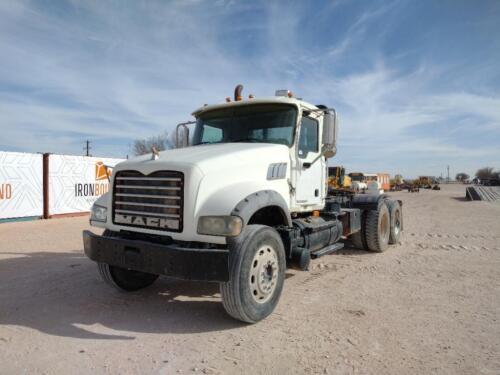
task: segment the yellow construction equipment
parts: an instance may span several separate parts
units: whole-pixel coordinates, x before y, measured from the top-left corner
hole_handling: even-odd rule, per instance
[[[341,166],[328,167],[328,187],[331,189],[351,189],[351,178],[345,175],[345,168]]]
[[[417,183],[420,188],[431,189],[432,187],[432,177],[428,176],[419,176],[419,177],[416,183]]]

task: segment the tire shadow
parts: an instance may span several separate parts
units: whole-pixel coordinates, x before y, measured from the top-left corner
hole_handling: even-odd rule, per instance
[[[31,328],[51,335],[90,339],[135,339],[134,333],[192,333],[217,331],[242,327],[246,324],[233,320],[226,314],[220,302],[218,283],[190,282],[161,277],[151,286],[141,291],[128,293],[117,291],[105,284],[100,278],[95,263],[86,258],[81,250],[69,252],[5,253],[0,254],[0,325],[12,325]]]
[[[344,247],[338,251],[333,253],[332,254],[332,255],[345,256],[364,256],[377,254],[377,253],[355,247],[349,240],[346,241],[342,243],[344,243]]]
[[[471,200],[470,200],[465,197],[450,197],[454,200],[462,202],[471,202]]]

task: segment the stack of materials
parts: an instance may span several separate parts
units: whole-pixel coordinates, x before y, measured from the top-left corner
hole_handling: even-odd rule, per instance
[[[500,202],[500,187],[496,186],[471,186],[466,188],[466,198],[470,200],[477,200],[488,201],[493,202],[491,201],[496,201]]]

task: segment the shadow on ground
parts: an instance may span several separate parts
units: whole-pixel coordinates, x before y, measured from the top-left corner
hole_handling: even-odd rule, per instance
[[[227,316],[220,301],[218,284],[180,281],[162,277],[152,286],[139,292],[121,293],[105,285],[98,274],[96,265],[85,257],[81,251],[64,253],[44,252],[26,254],[0,253],[10,258],[0,260],[0,325],[13,325],[31,328],[48,334],[86,339],[134,339],[134,333],[186,333],[216,331],[241,327],[245,324],[236,321]]]
[[[80,250],[71,252],[0,253],[0,325],[12,325],[31,328],[47,334],[85,339],[135,339],[134,333],[191,333],[215,331],[245,327],[243,323],[234,320],[226,314],[220,301],[219,288],[217,283],[190,282],[161,277],[150,287],[140,291],[128,293],[115,290],[104,283],[99,276],[95,263],[87,259]],[[355,249],[346,242],[346,247],[337,253],[338,256],[357,256],[368,255],[373,253]],[[286,278],[292,277],[293,273],[287,272]]]
[[[470,202],[470,200],[465,197],[453,197],[451,198],[457,201],[466,202]]]

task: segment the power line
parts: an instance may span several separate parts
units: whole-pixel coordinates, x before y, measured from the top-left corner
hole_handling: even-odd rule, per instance
[[[86,155],[87,156],[91,156],[90,153],[91,148],[90,143],[92,143],[88,140],[86,140],[85,145],[83,149],[85,151]]]

